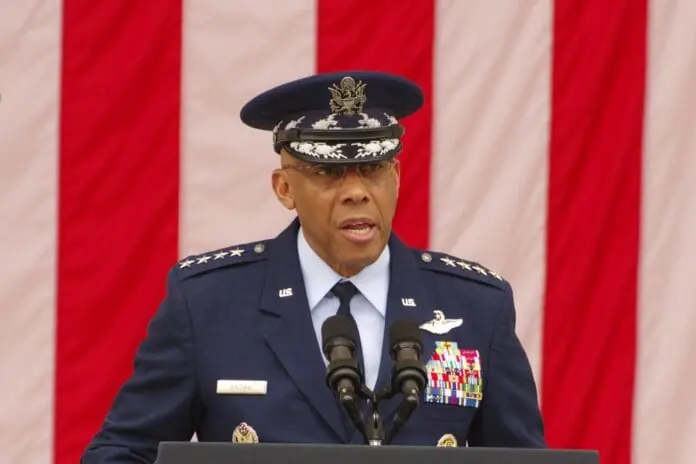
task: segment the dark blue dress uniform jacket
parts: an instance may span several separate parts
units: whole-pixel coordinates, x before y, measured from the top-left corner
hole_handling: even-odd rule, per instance
[[[183,260],[169,272],[166,297],[149,325],[148,334],[137,353],[134,374],[121,389],[101,428],[83,455],[84,464],[154,463],[160,441],[189,441],[195,432],[199,441],[230,441],[235,428],[244,421],[256,430],[260,442],[361,443],[361,436],[353,430],[325,381],[325,366],[311,321],[296,247],[297,219],[276,238],[229,248]],[[479,350],[484,387],[482,400],[478,408],[422,402],[392,443],[397,444],[434,446],[443,434],[454,434],[460,445],[510,447],[546,447],[537,394],[528,359],[515,333],[515,312],[510,284],[484,268],[452,256],[408,248],[396,237],[390,238],[391,270],[386,326],[399,317],[409,317],[420,323],[432,320],[434,309],[442,310],[448,318],[462,318],[464,324],[441,336],[423,330],[423,362],[429,361],[438,340],[456,342],[461,349]],[[267,380],[266,395],[217,395],[215,386],[219,380]],[[377,389],[389,383],[392,363],[385,348],[382,358]],[[389,424],[398,404],[398,397],[379,406],[385,424]],[[292,297],[281,298],[278,290],[292,288]],[[401,298],[413,298],[416,307],[403,306]]]

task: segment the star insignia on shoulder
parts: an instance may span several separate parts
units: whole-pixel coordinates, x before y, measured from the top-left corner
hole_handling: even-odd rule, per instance
[[[483,266],[479,263],[463,259],[447,254],[430,251],[417,251],[418,255],[423,267],[434,270],[444,271],[452,274],[459,275],[491,284],[506,282],[504,278],[496,272]]]
[[[234,248],[236,249],[229,250],[230,257],[241,256],[244,251],[245,250],[238,247]]]
[[[226,267],[237,264],[259,260],[265,258],[264,251],[266,246],[261,242],[252,242],[252,243],[241,245],[237,245],[197,255],[191,255],[179,261],[176,266],[184,278],[195,275],[205,271]]]

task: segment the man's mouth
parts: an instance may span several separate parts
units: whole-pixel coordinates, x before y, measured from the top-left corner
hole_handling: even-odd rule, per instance
[[[365,218],[360,218],[343,221],[340,225],[340,228],[345,238],[354,243],[364,243],[368,242],[374,238],[377,232],[377,228],[374,222]]]

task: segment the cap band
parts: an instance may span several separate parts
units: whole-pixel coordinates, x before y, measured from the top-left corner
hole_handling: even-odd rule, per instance
[[[403,125],[391,125],[393,126],[370,128],[340,129],[332,130],[297,129],[279,130],[274,134],[274,144],[279,144],[298,141],[337,141],[372,140],[386,138],[401,138],[405,132]]]

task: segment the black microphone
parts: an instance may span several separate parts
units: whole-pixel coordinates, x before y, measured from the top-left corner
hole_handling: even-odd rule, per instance
[[[418,404],[420,393],[425,387],[427,379],[425,367],[420,358],[422,351],[422,343],[418,325],[415,321],[408,319],[395,320],[389,331],[389,343],[391,356],[395,363],[392,372],[392,392],[402,392],[403,399],[396,411],[390,432],[386,437],[386,444],[390,444],[399,430],[403,427]]]
[[[339,401],[346,411],[351,421],[358,430],[366,437],[366,433],[364,417],[357,403],[358,396],[363,385],[363,377],[356,359],[356,341],[358,337],[357,328],[348,317],[335,315],[328,318],[322,325],[322,350],[329,363],[326,370],[326,382],[330,389],[338,394]]]
[[[408,319],[396,320],[390,327],[389,338],[391,356],[395,363],[392,382],[395,390],[400,392],[408,399],[417,401],[421,391],[425,388],[427,380],[425,367],[420,358],[422,351],[422,343],[418,325],[415,321]]]
[[[340,394],[357,390],[362,385],[362,376],[355,356],[356,350],[356,340],[358,336],[357,330],[348,317],[335,315],[328,318],[322,325],[322,350],[329,363],[326,374],[327,385],[334,391]]]

